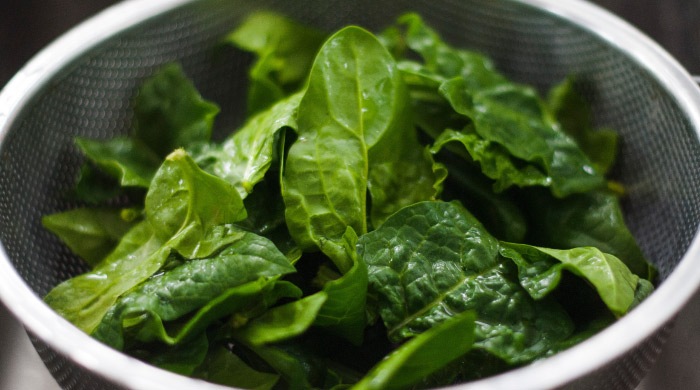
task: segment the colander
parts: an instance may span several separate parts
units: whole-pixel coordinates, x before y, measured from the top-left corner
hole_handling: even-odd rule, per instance
[[[98,343],[53,312],[41,299],[52,287],[88,268],[40,225],[40,216],[76,206],[67,195],[82,160],[72,141],[75,136],[106,138],[128,132],[132,115],[130,102],[140,82],[163,64],[178,60],[205,97],[220,104],[223,110],[217,121],[217,133],[223,135],[243,120],[247,69],[251,58],[217,44],[221,37],[252,11],[259,9],[275,10],[300,21],[330,31],[352,22],[376,31],[405,11],[417,11],[451,43],[486,53],[509,77],[544,90],[571,73],[583,81],[585,97],[591,102],[597,125],[616,128],[622,136],[621,154],[613,176],[629,190],[624,202],[628,225],[659,272],[659,287],[645,302],[622,319],[585,342],[543,361],[486,379],[457,386],[463,389],[631,389],[636,387],[659,354],[675,316],[700,284],[700,245],[696,236],[700,215],[700,90],[680,65],[652,41],[616,17],[591,4],[576,0],[305,0],[130,0],[119,4],[86,21],[43,50],[10,81],[0,95],[0,297],[27,330],[49,371],[64,389],[217,389],[214,385],[156,369]]]

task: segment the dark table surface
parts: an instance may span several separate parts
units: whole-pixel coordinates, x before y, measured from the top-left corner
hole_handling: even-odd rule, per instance
[[[4,85],[15,72],[40,49],[69,28],[102,9],[118,1],[107,0],[2,0],[0,6],[0,86]],[[593,1],[625,19],[655,40],[677,59],[691,74],[700,75],[700,0],[598,0]],[[679,315],[671,335],[659,360],[638,390],[685,389],[700,388],[700,370],[697,365],[700,360],[700,294],[697,294]],[[29,389],[44,390],[59,389],[42,364],[21,327],[0,303],[0,390],[20,390]]]

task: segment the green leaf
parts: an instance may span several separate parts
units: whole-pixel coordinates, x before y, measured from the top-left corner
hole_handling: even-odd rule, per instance
[[[96,208],[78,208],[71,210],[42,217],[42,225],[55,234],[76,254],[86,261],[90,266],[94,266],[108,255],[117,245],[121,239],[138,221],[122,219],[122,210],[118,209]]]
[[[262,179],[277,157],[278,138],[284,136],[283,129],[287,127],[296,129],[296,114],[302,94],[298,93],[279,101],[266,110],[259,113],[247,121],[242,128],[236,131],[220,145],[211,146],[195,155],[195,162],[205,170],[233,184],[239,192],[241,198],[245,198]]]
[[[146,215],[156,234],[184,256],[190,258],[208,255],[199,253],[200,239],[214,226],[240,221],[247,216],[242,199],[234,187],[226,181],[202,171],[182,149],[178,149],[169,155],[154,178],[150,190],[146,196],[145,205]]]
[[[151,180],[155,174],[161,162],[161,158],[145,145],[136,139],[124,137],[119,137],[108,140],[100,141],[77,137],[76,142],[86,157],[102,170],[118,180],[121,186],[131,186],[148,188]]]
[[[90,272],[65,281],[50,292],[44,299],[53,309],[87,333],[91,333],[103,317],[120,296],[140,284],[160,270],[173,249],[187,258],[208,256],[227,242],[217,237],[227,230],[218,226],[245,218],[245,210],[241,199],[233,186],[200,170],[182,150],[177,150],[169,156],[156,174],[146,197],[146,220],[128,232],[114,251]]]
[[[396,349],[377,365],[358,383],[350,388],[357,390],[384,389],[403,389],[421,381],[427,376],[437,371],[452,361],[467,353],[472,347],[475,338],[474,334],[476,317],[473,312],[466,311],[452,318],[411,339]]]
[[[420,55],[423,61],[426,73],[437,76],[444,81],[461,76],[476,88],[485,87],[502,82],[505,78],[498,73],[489,59],[483,55],[469,50],[455,49],[441,39],[438,33],[424,23],[421,17],[414,13],[408,13],[400,16],[395,27],[400,33],[394,39],[401,39],[407,47]]]
[[[195,372],[195,376],[210,382],[227,386],[244,389],[263,390],[269,390],[273,388],[279,380],[279,375],[255,370],[248,365],[238,356],[223,347],[214,347],[209,353],[204,362]]]
[[[513,267],[499,255],[500,244],[468,211],[455,202],[421,202],[405,208],[395,214],[376,230],[361,237],[358,246],[358,252],[369,266],[369,289],[368,294],[387,328],[390,340],[397,342],[424,332],[459,313],[472,310],[477,313],[476,348],[483,349],[512,364],[527,362],[545,355],[554,343],[569,336],[573,330],[573,324],[562,308],[552,301],[534,301],[519,284]]]
[[[518,265],[520,282],[534,299],[540,299],[554,290],[557,286],[562,276],[562,271],[566,270],[588,281],[596,290],[602,300],[614,315],[619,317],[627,313],[634,300],[639,277],[635,275],[617,258],[592,247],[585,247],[563,250],[544,248],[522,244],[502,243],[501,255],[511,259]]]
[[[653,283],[645,279],[641,278],[638,281],[637,287],[635,293],[634,299],[628,310],[629,312],[636,307],[642,302],[649,296],[653,293],[654,287]]]
[[[341,271],[346,272],[352,264],[343,254],[341,240],[348,226],[360,234],[366,232],[366,199],[369,171],[369,149],[405,119],[396,115],[403,113],[405,97],[401,79],[390,55],[371,33],[357,27],[347,27],[332,36],[319,51],[311,71],[308,87],[301,101],[298,113],[299,138],[290,148],[283,176],[283,194],[285,199],[287,224],[291,233],[303,249],[319,248],[333,259]]]
[[[546,176],[546,183],[556,197],[564,197],[574,193],[580,193],[602,187],[605,182],[603,176],[597,172],[588,159],[575,142],[559,129],[533,89],[505,82],[491,87],[473,91],[464,79],[459,78],[447,81],[441,85],[440,90],[458,113],[465,115],[473,121],[474,133],[487,142],[484,146],[494,143],[502,147],[512,156],[530,164],[528,170],[541,170]]]
[[[458,129],[463,128],[471,122],[465,117],[457,113],[444,96],[439,93],[439,86],[447,80],[442,76],[430,70],[423,64],[409,60],[400,60],[397,65],[408,88],[411,102],[411,109],[416,125],[424,132],[433,138],[437,138],[445,129],[450,128]]]
[[[535,245],[560,249],[591,246],[613,255],[623,261],[632,272],[644,279],[653,280],[656,272],[653,265],[649,263],[626,224],[619,200],[614,194],[604,191],[596,191],[584,194],[578,194],[562,199],[557,199],[546,193],[535,191],[524,193],[522,209],[526,211],[531,226],[529,240]]]
[[[134,128],[132,136],[141,141],[159,156],[164,157],[176,149],[186,147],[199,142],[207,142],[211,135],[214,119],[219,111],[218,106],[203,99],[192,83],[186,76],[180,66],[176,64],[169,64],[162,68],[141,86],[134,101]]]
[[[447,155],[443,160],[439,154],[437,158],[446,165],[448,172],[443,195],[443,200],[459,200],[486,228],[490,233],[500,240],[515,242],[523,242],[527,231],[527,220],[515,201],[515,196],[508,192],[495,193],[493,189],[493,182],[483,175],[479,168],[460,159]]]
[[[197,368],[203,364],[206,358],[209,347],[209,343],[206,334],[202,333],[183,344],[175,346],[151,346],[147,349],[141,349],[129,352],[134,356],[154,366],[182,375],[189,376],[193,374]]]
[[[603,186],[604,180],[572,139],[562,132],[544,103],[533,88],[513,83],[497,72],[489,60],[477,53],[453,48],[442,40],[437,33],[425,25],[417,14],[407,14],[399,19],[399,25],[405,29],[404,38],[408,47],[419,54],[425,63],[421,66],[413,66],[403,73],[414,81],[408,84],[419,85],[421,93],[413,92],[413,96],[423,98],[434,95],[423,91],[428,86],[439,84],[438,90],[455,112],[469,119],[473,133],[466,145],[472,155],[481,155],[479,161],[487,166],[483,173],[498,181],[499,188],[503,189],[511,185],[547,185],[556,196],[562,197]],[[529,175],[536,175],[540,171],[538,179],[532,182],[507,180],[500,182],[499,169],[494,170],[495,159],[501,167],[505,164],[514,166],[523,165]],[[428,125],[427,132],[436,135],[441,129]],[[449,123],[454,121],[444,119],[439,123]],[[437,116],[428,112],[428,118]],[[445,112],[444,106],[437,111]],[[447,119],[450,115],[442,115]]]
[[[263,345],[283,341],[300,335],[307,331],[314,322],[317,314],[327,299],[327,294],[320,292],[295,301],[270,309],[262,315],[252,320],[244,327],[239,329],[234,335],[235,338],[242,340],[249,345]]]
[[[105,314],[120,296],[145,280],[159,270],[163,265],[169,254],[169,249],[163,246],[164,242],[154,235],[150,223],[143,221],[135,226],[125,235],[112,253],[99,263],[89,272],[64,281],[49,292],[44,299],[46,303],[62,316],[86,333],[91,333]]]
[[[618,135],[615,131],[608,129],[593,129],[590,106],[576,90],[576,83],[574,77],[568,77],[549,91],[548,104],[563,130],[572,137],[586,154],[599,172],[606,173],[612,166],[616,158],[618,143]]]
[[[265,109],[301,86],[302,82],[305,81],[314,58],[326,35],[320,31],[298,23],[279,14],[263,11],[251,14],[232,32],[224,39],[229,43],[257,55],[257,59],[249,70],[248,111],[250,115]]]
[[[192,260],[154,276],[120,298],[116,305],[111,308],[93,334],[94,337],[118,349],[124,345],[124,331],[134,334],[136,339],[143,342],[159,340],[169,344],[176,344],[185,338],[200,331],[212,321],[232,313],[246,303],[246,299],[260,294],[268,285],[272,286],[269,281],[261,278],[271,278],[293,272],[294,268],[270,241],[251,233],[236,233],[237,239],[208,258]],[[164,326],[164,322],[177,320],[186,314],[198,311],[172,335]],[[230,290],[243,285],[247,287]]]
[[[495,180],[493,184],[493,191],[500,193],[514,185],[521,187],[532,186],[548,186],[552,180],[534,165],[525,165],[516,159],[506,150],[501,145],[485,140],[475,133],[470,126],[461,131],[447,129],[436,139],[434,144],[431,148],[431,153],[437,153],[449,143],[457,142],[464,146],[472,160],[478,162],[484,175]],[[468,165],[470,161],[465,161],[464,165]]]
[[[353,229],[349,228],[344,236],[344,247],[353,264],[351,268],[342,277],[326,282],[323,286],[322,292],[328,297],[315,318],[314,324],[342,337],[357,345],[362,343],[364,331],[366,324],[366,299],[368,282],[367,267],[361,258],[357,256],[356,249],[358,238]]]
[[[312,383],[317,382],[317,377],[322,376],[325,369],[319,361],[317,357],[307,351],[301,346],[293,344],[281,344],[279,345],[271,345],[249,346],[252,351],[282,377],[289,389],[294,390],[301,390],[313,388]]]
[[[124,193],[125,187],[121,187],[119,181],[115,178],[109,175],[91,163],[84,163],[81,167],[74,187],[73,194],[78,200],[94,205],[102,204]],[[138,199],[142,199],[143,193],[136,196],[131,196],[131,198]],[[131,187],[131,189],[139,187]]]
[[[235,224],[242,228],[256,233],[273,241],[280,251],[286,255],[292,263],[296,262],[302,255],[301,251],[287,229],[285,218],[285,206],[282,198],[280,186],[279,171],[273,171],[268,174],[265,179],[256,185],[253,196],[246,197],[244,201],[245,207],[248,212],[247,218]]]
[[[148,188],[151,180],[159,168],[162,158],[175,149],[207,142],[211,135],[214,119],[219,110],[217,105],[204,101],[178,64],[169,64],[159,70],[141,86],[134,101],[134,125],[128,137],[118,137],[108,140],[92,140],[84,138],[77,138],[76,143],[87,158],[102,172],[117,179],[118,184],[124,187],[135,187]],[[103,185],[94,172],[85,165],[77,189],[78,195],[91,201],[100,201],[116,194],[117,190]],[[104,194],[90,194],[98,189]]]
[[[368,186],[371,196],[371,221],[373,226],[380,226],[390,215],[404,207],[420,201],[433,200],[437,199],[442,190],[442,184],[447,174],[445,167],[441,164],[434,161],[432,154],[418,142],[417,135],[415,129],[407,125],[404,130],[391,132],[394,139],[387,137],[370,149],[370,162],[368,182]],[[407,112],[403,114],[410,118],[410,114]]]

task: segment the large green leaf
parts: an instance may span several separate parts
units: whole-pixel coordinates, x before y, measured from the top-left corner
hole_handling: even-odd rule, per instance
[[[74,277],[63,282],[51,290],[44,299],[46,303],[62,316],[79,328],[87,333],[91,333],[109,309],[120,296],[152,275],[162,267],[169,254],[168,248],[164,248],[163,241],[154,235],[150,223],[145,221],[138,224],[125,235],[113,252],[103,260],[90,272]]]
[[[290,302],[283,305],[272,308],[260,316],[250,321],[246,326],[241,328],[234,334],[234,338],[242,340],[247,344],[254,345],[263,345],[283,341],[300,335],[307,331],[314,322],[319,311],[327,299],[327,294],[320,292],[295,301]]]
[[[299,137],[290,149],[285,166],[283,192],[287,210],[286,214],[289,231],[304,249],[319,248],[336,262],[341,271],[347,271],[352,263],[344,257],[340,242],[348,226],[360,234],[367,232],[366,213],[366,200],[369,165],[369,149],[404,118],[397,117],[403,108],[402,83],[391,57],[372,34],[357,27],[347,27],[332,36],[324,45],[317,56],[311,71],[308,87],[301,101],[297,118]]]
[[[473,130],[482,140],[500,145],[512,156],[530,164],[530,170],[540,169],[546,177],[546,181],[536,184],[549,186],[553,194],[561,198],[574,193],[581,193],[604,186],[604,177],[594,169],[592,164],[574,141],[559,129],[533,89],[512,84],[506,82],[478,90],[471,90],[465,79],[459,78],[447,81],[441,85],[440,90],[450,102],[455,111],[469,117],[473,122]]]
[[[232,185],[222,179],[202,171],[182,149],[178,149],[169,155],[154,178],[145,201],[146,216],[158,236],[167,241],[169,245],[188,258],[207,256],[201,253],[199,240],[212,228],[218,225],[240,221],[247,215],[240,195]]]
[[[278,251],[272,242],[252,233],[237,232],[237,239],[208,258],[187,261],[180,265],[156,275],[121,297],[105,316],[92,335],[96,338],[120,350],[124,344],[124,332],[142,342],[158,340],[168,344],[176,344],[206,327],[210,322],[241,309],[252,302],[266,289],[274,288],[274,281],[265,280],[295,271],[286,258]],[[176,320],[189,313],[196,313],[174,333],[165,328],[165,322]]]
[[[455,202],[422,202],[402,209],[391,217],[378,229],[363,236],[358,243],[358,251],[369,266],[369,296],[384,322],[391,340],[399,341],[421,333],[461,312],[472,310],[477,313],[477,323],[475,348],[484,349],[510,363],[520,363],[530,361],[544,355],[556,341],[566,339],[573,330],[573,324],[561,307],[548,300],[534,301],[519,284],[514,269],[499,254],[500,243],[465,209]]]
[[[187,258],[206,257],[229,242],[220,235],[228,230],[221,226],[245,218],[245,210],[241,199],[234,187],[221,179],[201,171],[181,149],[169,156],[156,174],[146,197],[146,220],[129,231],[111,254],[102,261],[90,272],[65,281],[51,291],[45,298],[46,302],[60,314],[86,332],[91,333],[103,317],[120,296],[140,284],[160,270],[171,252],[175,250]]]
[[[251,367],[242,359],[222,346],[216,346],[211,348],[204,362],[195,372],[195,376],[213,383],[244,389],[265,390],[271,390],[279,380],[279,375],[256,370]]]
[[[108,140],[94,140],[83,138],[77,138],[76,143],[87,158],[105,173],[115,178],[121,186],[148,188],[150,181],[158,169],[163,157],[178,148],[186,148],[202,143],[208,142],[211,135],[214,119],[220,109],[214,104],[204,100],[178,64],[173,63],[164,66],[142,84],[134,101],[134,116],[133,127],[128,137],[118,137]],[[94,183],[81,177],[81,186],[87,186],[89,190],[96,188]]]
[[[548,186],[552,179],[535,166],[524,164],[513,156],[499,144],[484,139],[474,132],[473,127],[469,126],[461,131],[446,129],[436,140],[430,151],[437,153],[444,147],[450,143],[458,143],[462,144],[472,160],[478,162],[484,175],[494,180],[493,187],[494,191],[500,193],[514,185],[522,187],[531,186]],[[471,164],[468,159],[463,165]]]

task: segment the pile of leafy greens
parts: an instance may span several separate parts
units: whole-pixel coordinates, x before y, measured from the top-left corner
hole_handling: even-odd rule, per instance
[[[178,65],[168,65],[143,83],[134,102],[134,125],[130,135],[107,140],[77,139],[77,145],[87,158],[75,190],[84,201],[81,207],[43,217],[43,223],[91,266],[90,271],[57,285],[44,299],[58,313],[101,342],[164,369],[230,386],[260,389],[352,388],[361,389],[425,388],[485,377],[541,359],[580,342],[627,313],[653,290],[654,269],[645,259],[624,222],[618,198],[605,176],[614,160],[618,140],[613,130],[593,129],[586,104],[576,92],[574,79],[563,80],[544,99],[531,87],[508,81],[485,56],[449,45],[416,14],[406,14],[377,36],[353,25],[328,35],[265,11],[251,16],[226,38],[226,43],[255,55],[249,71],[248,120],[220,143],[209,140],[219,106],[202,98]],[[110,207],[114,199],[129,199],[129,207]]]

